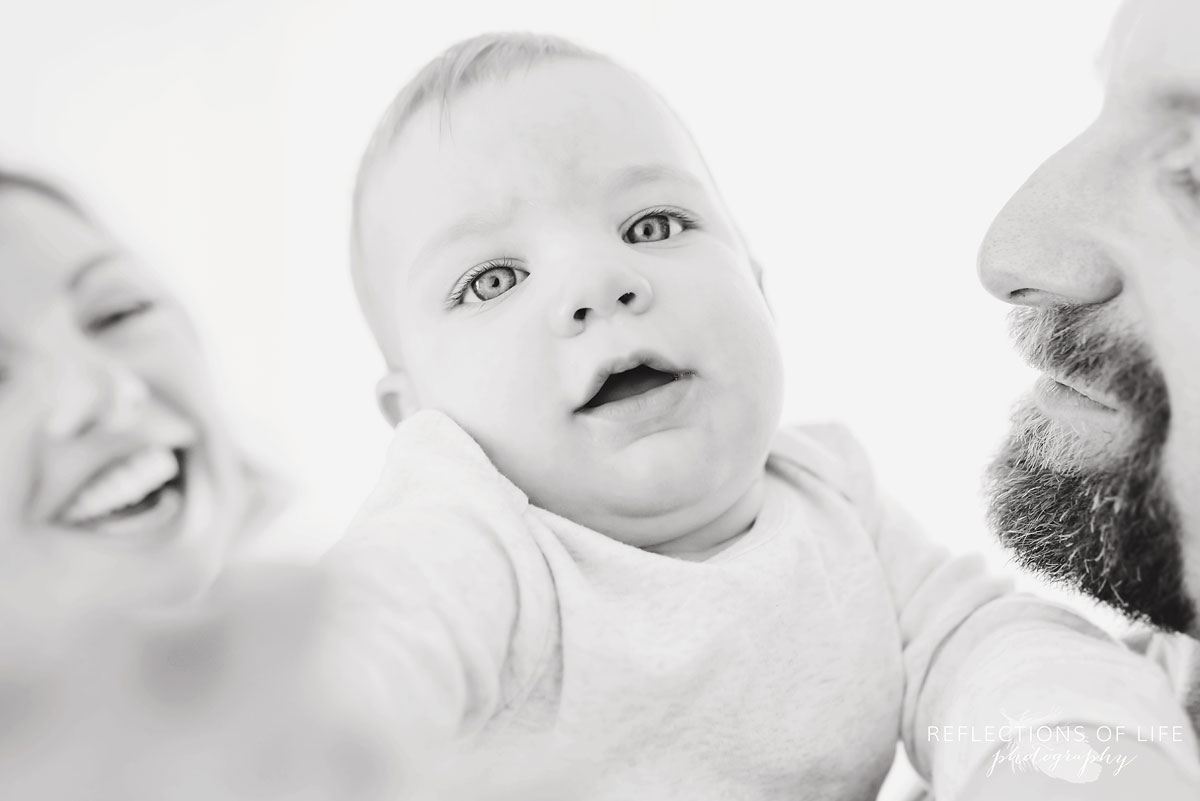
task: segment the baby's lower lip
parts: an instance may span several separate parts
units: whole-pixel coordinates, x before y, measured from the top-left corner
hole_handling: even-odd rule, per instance
[[[694,373],[683,373],[675,380],[636,395],[590,408],[580,408],[575,413],[592,419],[605,420],[617,423],[627,423],[652,420],[662,417],[672,412],[686,400],[692,393],[696,378]]]

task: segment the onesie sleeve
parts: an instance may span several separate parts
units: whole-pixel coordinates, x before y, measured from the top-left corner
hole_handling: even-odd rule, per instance
[[[323,569],[332,577],[324,651],[335,662],[339,680],[358,685],[359,695],[390,723],[399,748],[427,752],[475,733],[528,684],[557,616],[550,572],[529,528],[526,497],[496,470],[480,447],[446,415],[425,410],[399,425],[389,449],[382,476],[338,545],[324,559]]]
[[[1186,710],[1195,730],[1200,734],[1200,642],[1184,634],[1166,633],[1144,629],[1130,633],[1122,640],[1131,650],[1143,654],[1163,670],[1179,698],[1184,699]]]
[[[929,540],[901,508],[878,491],[861,445],[841,426],[826,426],[809,432],[837,457],[829,472],[847,499],[858,509],[874,545],[894,603],[902,641],[905,684],[901,734],[912,764],[931,782],[938,798],[954,799],[965,784],[1006,748],[1014,727],[1082,727],[1083,731],[1123,726],[1127,736],[1151,726],[1182,726],[1179,740],[1156,744],[1186,773],[1197,771],[1195,738],[1163,674],[1148,661],[1122,647],[1094,625],[1069,610],[1015,591],[1009,581],[988,574],[980,555],[955,555]]]

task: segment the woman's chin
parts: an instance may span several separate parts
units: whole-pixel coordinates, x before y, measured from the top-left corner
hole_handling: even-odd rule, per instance
[[[246,509],[236,469],[219,470],[204,447],[195,446],[180,452],[181,477],[132,510],[80,525],[59,527],[60,554],[75,566],[49,579],[62,606],[84,611],[89,607],[126,607],[149,608],[179,604],[194,599],[210,586],[223,564],[225,552]]]

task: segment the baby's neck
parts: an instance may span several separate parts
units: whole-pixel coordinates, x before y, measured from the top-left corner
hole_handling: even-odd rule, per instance
[[[717,517],[699,528],[662,543],[645,547],[644,550],[690,561],[704,561],[731,546],[750,530],[762,507],[765,478],[760,476],[734,505]]]

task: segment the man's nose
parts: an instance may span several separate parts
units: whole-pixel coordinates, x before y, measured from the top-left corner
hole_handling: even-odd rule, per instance
[[[98,428],[118,430],[136,424],[150,391],[143,379],[123,364],[106,354],[89,354],[76,352],[56,362],[52,406],[47,425],[48,433],[54,438],[69,439],[84,436]]]
[[[1112,181],[1090,169],[1085,135],[1043,164],[1005,205],[987,232],[978,256],[978,273],[983,286],[997,298],[1018,305],[1036,306],[1101,304],[1117,296],[1122,291],[1122,277],[1111,238],[1118,233],[1114,225],[1115,193]]]
[[[561,299],[553,313],[552,326],[560,336],[573,336],[579,334],[598,319],[610,317],[619,313],[642,314],[653,305],[653,290],[647,278],[630,266],[610,261],[606,263],[596,260],[580,266],[569,278]]]

